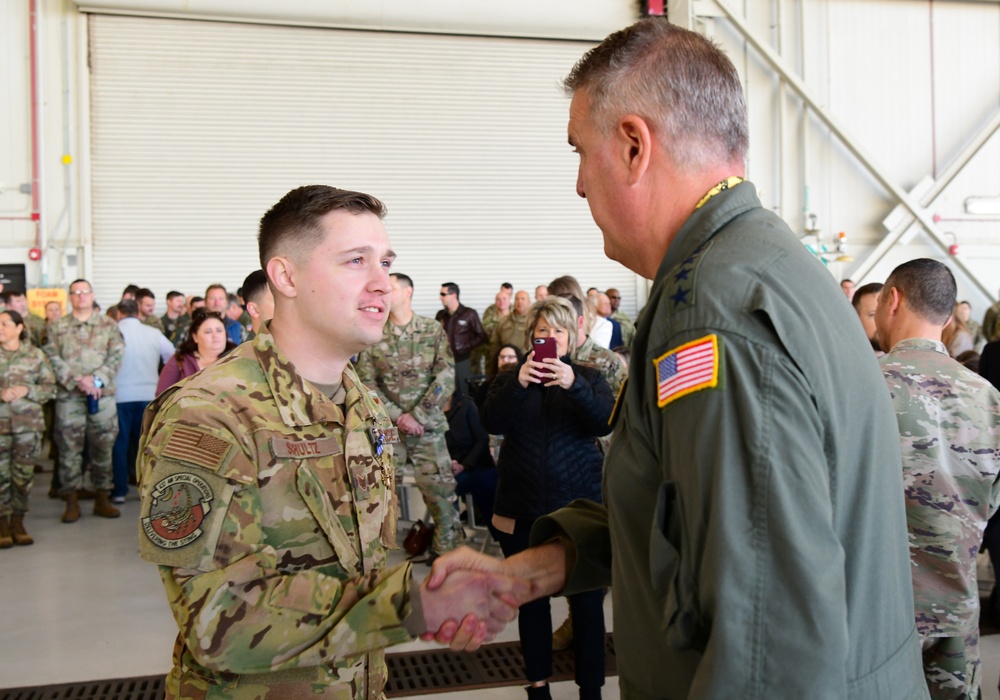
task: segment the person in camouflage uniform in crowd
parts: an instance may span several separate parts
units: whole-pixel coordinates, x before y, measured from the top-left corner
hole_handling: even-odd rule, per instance
[[[78,491],[82,484],[82,462],[85,437],[88,446],[91,480],[96,493],[94,514],[103,517],[118,517],[121,513],[110,503],[110,491],[113,486],[111,455],[118,431],[114,381],[124,356],[124,341],[115,321],[93,310],[93,290],[89,282],[79,279],[70,284],[69,292],[73,312],[50,324],[44,349],[54,369],[59,385],[56,404],[54,435],[59,455],[60,496],[68,502],[62,520],[68,523],[79,520]],[[88,411],[88,397],[97,401],[97,413]]]
[[[380,342],[358,355],[357,370],[361,381],[376,392],[402,434],[402,442],[397,450],[398,462],[412,464],[416,483],[435,525],[430,558],[455,548],[464,537],[457,509],[456,484],[445,439],[448,424],[443,407],[455,390],[454,361],[443,327],[435,320],[414,314],[411,307],[413,284],[409,276],[393,273],[391,277],[392,294],[391,311]]]
[[[2,292],[2,296],[8,309],[15,310],[21,317],[30,341],[34,346],[40,348],[46,331],[46,323],[44,319],[31,313],[26,295],[20,290],[8,288]]]
[[[490,333],[491,337],[489,345],[489,356],[493,357],[500,347],[507,344],[515,345],[523,352],[528,352],[528,343],[526,337],[526,332],[528,312],[532,304],[530,297],[526,291],[521,290],[516,293],[513,307],[510,312],[499,321]]]
[[[524,581],[479,575],[439,596],[414,582],[409,561],[387,569],[387,550],[396,547],[393,444],[397,439],[383,403],[360,383],[348,359],[380,338],[388,310],[390,250],[379,201],[365,194],[311,185],[291,191],[262,218],[259,253],[275,295],[275,317],[255,337],[218,362],[167,390],[146,410],[140,456],[140,554],[158,566],[179,631],[166,684],[167,700],[278,700],[309,697],[364,700],[382,698],[387,676],[383,648],[439,627],[458,611],[484,610],[491,620],[471,633],[464,620],[465,640],[452,648],[475,648],[514,616],[515,608],[499,598],[524,591]]]
[[[24,341],[27,333],[22,316],[12,309],[0,313],[0,548],[33,544],[33,539],[27,534],[23,523],[34,478],[34,461],[38,456],[45,427],[42,405],[56,396],[55,376],[47,359],[40,349]]]
[[[920,258],[897,267],[883,286],[875,315],[879,341],[888,354],[880,359],[899,422],[917,629],[924,647],[924,670],[932,699],[979,697],[980,661],[978,646],[979,597],[975,565],[987,520],[997,509],[1000,492],[1000,393],[986,381],[950,358],[940,336],[954,308],[956,288],[952,273],[940,262]]]

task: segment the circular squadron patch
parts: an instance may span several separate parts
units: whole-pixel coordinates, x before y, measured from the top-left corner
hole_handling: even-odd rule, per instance
[[[165,478],[154,486],[149,516],[141,519],[143,530],[151,542],[164,549],[177,549],[193,542],[203,534],[201,525],[209,512],[214,495],[208,483],[199,476],[189,473],[178,473]]]

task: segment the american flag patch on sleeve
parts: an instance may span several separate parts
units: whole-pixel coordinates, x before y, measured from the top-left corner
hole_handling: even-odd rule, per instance
[[[214,470],[218,469],[224,462],[232,446],[229,442],[194,428],[183,426],[179,426],[174,428],[162,450],[163,455],[188,462]]]
[[[719,357],[718,337],[712,334],[680,346],[653,360],[656,371],[658,407],[662,408],[678,398],[700,390],[718,386]]]

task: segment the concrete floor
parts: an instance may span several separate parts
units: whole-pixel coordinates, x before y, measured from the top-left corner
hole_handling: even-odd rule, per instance
[[[156,567],[141,560],[138,554],[138,501],[134,491],[123,507],[121,519],[107,520],[91,515],[91,502],[82,502],[83,518],[73,525],[60,523],[64,503],[46,498],[51,474],[43,473],[37,478],[26,525],[36,544],[0,551],[0,676],[0,689],[81,681],[164,674],[168,671],[176,630]],[[451,700],[502,700],[526,697],[520,686],[441,694]],[[573,682],[553,683],[553,699],[570,700],[579,697]],[[391,652],[424,650],[438,645],[417,641],[391,648]],[[553,600],[553,616],[557,625],[565,618],[567,608],[563,599]],[[604,690],[605,700],[616,700],[619,696],[616,677],[611,677]],[[509,626],[496,641],[517,640],[517,624]],[[611,630],[610,595],[606,603],[607,627]],[[420,576],[430,571],[426,566],[417,565]],[[401,561],[404,555],[394,551],[393,561]]]
[[[143,562],[138,555],[138,502],[134,493],[122,508],[124,517],[112,521],[91,516],[89,501],[83,504],[84,515],[76,525],[61,524],[62,502],[46,498],[50,474],[40,474],[32,499],[32,509],[26,522],[37,544],[0,551],[0,689],[27,686],[160,674],[167,672],[176,631],[155,566]],[[1000,634],[982,638],[984,700],[1000,700],[997,684],[1000,673]],[[443,694],[452,700],[524,698],[524,692],[519,686]],[[577,698],[576,685],[566,682],[553,685],[553,697],[559,700]],[[603,693],[606,700],[618,699],[617,677],[610,677]],[[552,613],[557,625],[565,617],[566,603],[556,598]],[[417,641],[395,647],[390,651],[411,651],[432,646]],[[498,641],[517,639],[516,625],[508,627]],[[613,629],[609,595],[606,602],[607,629]]]

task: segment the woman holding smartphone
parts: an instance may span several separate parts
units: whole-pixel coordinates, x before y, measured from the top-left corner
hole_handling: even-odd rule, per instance
[[[610,432],[609,420],[615,399],[600,371],[571,362],[577,338],[577,313],[567,300],[551,296],[530,308],[527,326],[529,353],[515,371],[498,373],[490,387],[480,419],[488,432],[506,436],[497,467],[499,479],[493,519],[502,551],[509,557],[527,548],[529,531],[536,519],[582,497],[600,503],[603,457],[595,439]],[[599,590],[568,596],[574,628],[575,673],[581,699],[600,698],[604,679],[604,640],[603,593]],[[529,683],[528,700],[550,698],[548,679],[552,674],[552,625],[549,598],[542,598],[521,607],[518,620],[522,651]]]

